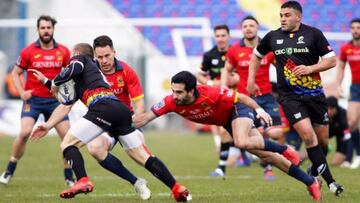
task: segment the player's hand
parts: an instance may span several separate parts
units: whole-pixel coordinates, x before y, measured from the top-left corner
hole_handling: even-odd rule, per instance
[[[297,77],[300,77],[304,75],[310,75],[312,73],[312,69],[311,66],[299,65],[300,66],[296,66],[293,70],[293,72],[292,70],[293,74]]]
[[[273,122],[273,121],[270,115],[263,110],[265,109],[259,108],[257,109],[255,109],[255,110],[257,114],[257,119],[260,119],[264,121],[266,125],[266,126],[270,127],[268,126],[272,126]]]
[[[59,93],[59,87],[57,86],[52,85],[51,88],[50,92],[51,92],[56,99],[57,96],[58,91]]]
[[[21,98],[24,102],[25,101],[29,100],[32,96],[32,91],[34,90],[27,90],[23,91],[20,95]]]
[[[35,77],[35,78],[41,82],[42,83],[44,83],[47,78],[39,71],[34,69],[29,69],[28,71],[32,73]]]
[[[344,97],[343,96],[343,90],[341,86],[339,85],[337,88],[335,95],[335,97],[340,98]]]
[[[250,83],[248,82],[247,86],[247,90],[250,95],[253,96],[261,96],[262,94],[259,88],[256,84],[255,82],[250,82]]]
[[[41,124],[35,128],[32,132],[30,136],[30,140],[35,142],[42,138],[42,137],[46,136],[47,132],[48,134],[49,129],[47,125],[45,124]]]

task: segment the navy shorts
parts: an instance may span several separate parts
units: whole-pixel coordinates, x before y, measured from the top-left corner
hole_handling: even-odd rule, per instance
[[[21,114],[21,118],[26,117],[31,117],[36,121],[40,115],[41,114],[45,115],[44,116],[46,122],[47,121],[56,107],[60,104],[57,99],[53,98],[46,98],[34,96],[32,96],[29,100],[25,101],[24,101]],[[67,116],[62,120],[69,120],[68,116]]]
[[[282,124],[279,110],[279,106],[273,95],[271,93],[256,97],[254,99],[260,107],[264,109],[271,117],[273,121],[273,126],[281,126],[281,124]],[[257,128],[263,126],[259,118],[254,121],[256,122],[254,123]],[[255,119],[256,117],[256,112],[254,112],[255,116]]]
[[[360,102],[360,84],[352,84],[350,88],[350,101],[359,102]]]
[[[241,103],[237,103],[235,104],[234,104],[231,115],[230,115],[226,125],[223,126],[229,133],[232,137],[232,127],[231,125],[232,121],[236,119],[237,118],[249,118],[253,120],[255,120],[254,114],[253,110]],[[255,127],[254,125],[253,127]]]

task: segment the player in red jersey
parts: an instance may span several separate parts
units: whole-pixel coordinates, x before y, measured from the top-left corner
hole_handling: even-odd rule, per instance
[[[104,35],[94,39],[93,47],[97,64],[100,69],[106,78],[106,79],[109,84],[111,89],[117,98],[121,101],[129,108],[131,112],[140,113],[144,112],[145,109],[144,96],[140,81],[134,70],[124,62],[116,59],[112,39]],[[87,144],[88,151],[104,168],[114,173],[134,185],[136,191],[143,200],[149,199],[151,197],[151,193],[146,184],[146,180],[136,177],[127,170],[120,167],[118,163],[122,165],[121,161],[111,154],[110,152],[117,142],[117,140],[105,133]],[[135,107],[135,112],[131,104],[131,100]]]
[[[246,16],[241,22],[242,29],[244,37],[238,42],[231,46],[226,54],[227,60],[225,64],[225,70],[222,75],[222,79],[224,83],[227,82],[227,78],[231,75],[234,69],[236,69],[240,79],[237,87],[237,91],[244,94],[249,95],[246,89],[249,69],[250,58],[254,49],[258,44],[260,40],[257,34],[259,25],[257,20],[251,16]],[[256,120],[255,125],[264,135],[267,138],[279,139],[283,137],[283,132],[281,126],[281,119],[279,111],[279,107],[274,97],[271,93],[272,89],[269,76],[269,69],[271,64],[274,60],[274,55],[271,52],[262,59],[260,68],[256,75],[256,84],[259,86],[261,95],[253,95],[255,100],[264,110],[270,114],[273,120],[273,126],[266,127],[258,120]],[[273,180],[275,177],[272,170],[271,165],[265,164],[261,164],[265,166],[264,177],[267,180]]]
[[[196,75],[198,81],[202,84],[206,84],[212,86],[220,86],[221,71],[223,70],[225,64],[226,58],[225,56],[230,46],[229,42],[230,40],[230,31],[227,25],[218,25],[214,27],[214,34],[216,46],[215,46],[210,50],[204,53],[203,58],[201,65],[200,70]],[[216,126],[212,124],[211,129],[214,139],[216,150],[219,154],[219,160],[217,168],[212,172],[211,171],[210,176],[217,177],[224,177],[226,173],[226,167],[227,161],[229,154],[229,149],[233,146],[233,142],[231,136],[221,127]]]
[[[48,16],[42,15],[37,20],[37,30],[39,37],[39,39],[22,50],[18,59],[12,71],[13,80],[16,88],[20,94],[21,98],[24,101],[21,116],[21,127],[19,136],[15,140],[12,147],[12,153],[5,172],[0,177],[0,183],[8,184],[15,171],[18,160],[23,156],[28,138],[40,114],[44,114],[45,120],[49,118],[53,110],[57,107],[59,103],[52,95],[47,88],[42,85],[32,74],[28,74],[26,82],[24,87],[21,81],[21,76],[30,69],[35,69],[41,72],[47,77],[51,79],[60,72],[62,67],[66,67],[69,62],[70,54],[69,50],[64,46],[56,42],[53,37],[56,20]],[[56,125],[55,128],[61,140],[62,140],[70,126],[67,116],[63,121]],[[72,171],[65,162],[64,176],[65,174],[65,180],[69,185],[73,184]]]
[[[350,94],[351,94],[348,106],[347,117],[349,128],[351,132],[351,138],[357,155],[354,159],[350,167],[353,169],[360,168],[360,140],[359,127],[358,129],[360,118],[360,18],[356,18],[351,21],[351,28],[352,40],[341,47],[340,55],[340,59],[338,65],[338,69],[337,77],[336,81],[339,88],[339,93],[341,96],[341,84],[343,80],[346,62],[348,62],[351,70],[352,76],[352,84],[350,90]]]
[[[311,195],[315,200],[320,200],[321,196],[319,183],[316,179],[308,175],[296,166],[299,162],[298,154],[286,146],[278,144],[262,138],[258,130],[253,127],[253,111],[247,107],[254,109],[257,113],[257,117],[262,119],[266,124],[271,125],[272,121],[270,116],[252,99],[246,95],[222,88],[198,85],[196,85],[196,77],[187,71],[181,71],[171,78],[172,95],[167,96],[161,101],[153,106],[150,111],[144,114],[134,116],[133,121],[138,128],[160,116],[170,112],[174,112],[186,119],[199,123],[223,126],[233,137],[236,146],[255,154],[266,161],[273,164],[283,171],[307,185]]]

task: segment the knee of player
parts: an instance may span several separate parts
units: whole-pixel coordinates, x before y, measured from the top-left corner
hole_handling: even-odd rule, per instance
[[[108,151],[105,146],[97,145],[98,144],[93,144],[89,143],[87,147],[88,150],[91,156],[92,156],[98,161],[102,161],[106,158]]]
[[[241,149],[245,149],[245,150],[249,148],[249,143],[243,139],[235,139],[234,142],[235,146],[240,148]]]

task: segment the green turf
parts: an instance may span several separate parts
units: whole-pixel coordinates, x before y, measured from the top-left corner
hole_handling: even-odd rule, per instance
[[[272,182],[264,182],[262,175],[262,170],[256,163],[248,168],[228,168],[228,175],[226,180],[207,177],[209,173],[216,166],[217,160],[214,150],[211,136],[165,132],[146,132],[146,141],[152,152],[162,159],[181,183],[188,187],[193,196],[193,202],[304,202],[312,202],[304,185],[290,178],[276,169],[276,180]],[[29,143],[25,155],[19,164],[14,178],[7,187],[0,185],[0,202],[14,203],[19,202],[64,202],[57,194],[64,189],[62,165],[59,147],[59,139],[55,137],[48,137],[37,143]],[[85,156],[86,167],[89,175],[95,186],[94,192],[87,195],[79,195],[74,199],[66,202],[137,202],[141,201],[135,193],[132,186],[101,168],[94,159],[89,156],[85,149],[81,150]],[[339,198],[330,193],[327,187],[323,187],[322,191],[323,197],[323,202],[360,202],[360,170],[332,168],[336,178],[344,185],[346,190],[343,196]],[[129,159],[118,145],[113,151],[115,155],[120,157],[124,164],[137,175],[147,179],[153,195],[149,202],[174,202],[169,196],[169,190],[149,173]],[[3,171],[10,155],[11,145],[14,138],[8,137],[0,137],[0,170]]]

